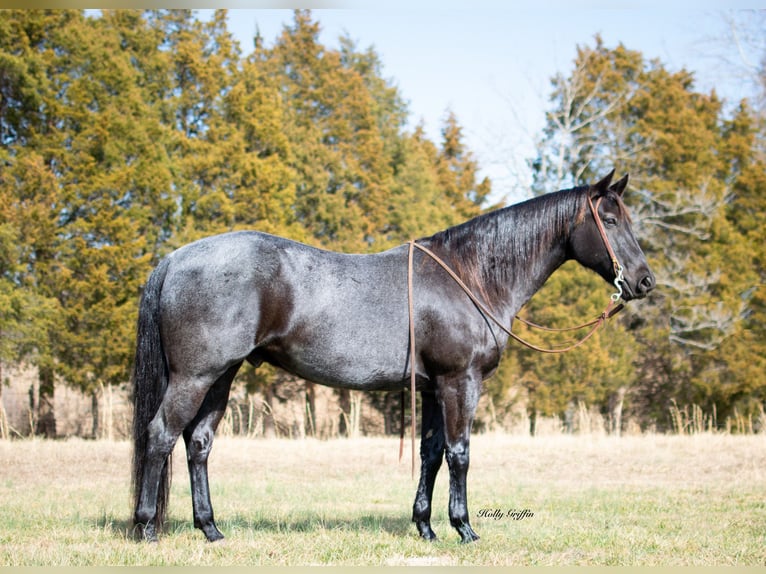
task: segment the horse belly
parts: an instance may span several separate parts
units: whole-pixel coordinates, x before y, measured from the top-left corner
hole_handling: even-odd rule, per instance
[[[307,298],[312,303],[305,306],[302,313],[297,303],[287,332],[263,348],[266,360],[298,376],[314,382],[333,387],[370,390],[379,389],[399,389],[407,376],[408,331],[407,323],[390,316],[382,307],[366,307],[362,310],[354,308],[354,304],[345,298],[326,305],[315,298]]]
[[[273,363],[298,376],[317,383],[334,387],[367,390],[399,389],[407,375],[407,343],[406,338],[400,346],[391,341],[373,337],[368,333],[350,328],[332,330],[318,329],[304,330],[299,337],[270,346],[267,352]]]

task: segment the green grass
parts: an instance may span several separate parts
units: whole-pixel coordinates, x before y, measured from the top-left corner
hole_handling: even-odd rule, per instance
[[[209,544],[192,525],[188,479],[182,449],[176,450],[169,525],[158,546],[135,542],[130,535],[129,467],[130,447],[126,442],[40,441],[0,442],[0,566],[39,565],[507,565],[766,565],[766,437],[757,436],[536,437],[481,435],[473,438],[468,494],[473,526],[482,538],[477,544],[461,545],[447,518],[447,472],[444,466],[435,486],[433,527],[441,539],[433,544],[419,539],[409,517],[416,484],[410,476],[408,452],[400,465],[397,439],[271,441],[224,438],[217,441],[210,463],[212,494],[218,525],[227,537],[224,543]],[[519,520],[477,517],[479,509],[529,509],[535,516]]]

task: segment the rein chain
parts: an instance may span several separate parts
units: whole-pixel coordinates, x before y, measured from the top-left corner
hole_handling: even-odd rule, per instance
[[[580,330],[590,326],[591,328],[582,339],[570,344],[564,343],[565,347],[543,348],[530,343],[514,333],[482,302],[450,267],[432,251],[413,240],[408,241],[408,298],[410,353],[410,369],[412,464],[412,475],[414,479],[415,465],[415,445],[416,423],[415,414],[416,410],[415,325],[413,287],[413,272],[414,248],[418,249],[427,255],[443,268],[466,294],[486,318],[490,319],[507,334],[521,344],[533,350],[544,353],[555,354],[567,352],[580,346],[593,336],[598,329],[609,319],[624,309],[624,304],[614,305],[621,298],[623,291],[621,284],[624,280],[623,274],[624,268],[619,262],[606,234],[606,231],[597,211],[601,198],[594,205],[589,195],[588,204],[591,211],[612,263],[615,274],[614,284],[618,291],[612,294],[606,308],[597,318],[577,326],[565,328],[553,328],[541,326],[517,316],[514,318],[527,326],[549,332],[564,332]],[[399,455],[400,461],[403,453],[404,431],[404,389],[402,389],[400,446]]]

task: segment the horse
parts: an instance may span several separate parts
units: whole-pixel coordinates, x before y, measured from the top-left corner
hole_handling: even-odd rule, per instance
[[[408,276],[408,244],[373,254],[341,254],[257,231],[240,231],[211,236],[186,245],[164,257],[149,276],[140,300],[133,379],[133,461],[134,523],[138,537],[155,543],[165,518],[169,492],[168,459],[180,435],[184,439],[191,484],[194,524],[211,542],[224,538],[215,523],[209,489],[207,463],[216,428],[224,413],[233,379],[245,360],[256,367],[266,362],[307,380],[337,388],[392,391],[404,389],[412,373],[421,399],[420,475],[411,517],[422,539],[437,539],[430,522],[432,495],[436,476],[445,458],[449,471],[449,520],[465,544],[479,538],[470,525],[466,494],[470,433],[483,382],[495,372],[509,338],[506,330],[499,328],[433,258],[418,249],[412,255],[412,277]],[[612,183],[614,171],[596,183],[551,193],[493,211],[416,241],[444,261],[500,320],[509,325],[523,306],[565,260],[573,259],[617,285],[624,301],[645,297],[655,287],[655,278],[632,231],[630,218],[622,198],[629,176]],[[410,336],[408,280],[412,280],[413,341]],[[411,344],[418,352],[410,359]]]

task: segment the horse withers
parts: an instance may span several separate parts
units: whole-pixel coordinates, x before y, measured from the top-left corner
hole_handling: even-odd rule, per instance
[[[259,232],[233,232],[202,239],[174,251],[160,262],[145,286],[140,305],[134,373],[134,520],[145,540],[155,541],[165,517],[169,490],[168,458],[180,435],[184,437],[191,483],[194,523],[211,542],[224,537],[215,525],[208,483],[207,462],[216,428],[224,414],[233,378],[245,360],[256,366],[266,362],[315,383],[358,390],[400,390],[408,385],[412,368],[422,400],[420,457],[421,468],[412,517],[422,538],[436,539],[430,523],[433,483],[444,458],[449,470],[449,519],[464,543],[478,539],[470,524],[466,493],[470,432],[483,381],[495,371],[508,341],[508,334],[488,318],[434,259],[419,250],[414,253],[412,281],[414,341],[409,340],[408,249],[406,244],[378,254],[340,254]],[[612,174],[595,184],[552,193],[485,214],[417,241],[445,262],[505,326],[557,268],[571,258],[618,285],[624,300],[643,298],[656,283],[634,234],[622,196],[628,181],[627,176],[612,185]],[[417,351],[412,362],[408,353],[413,342]]]

